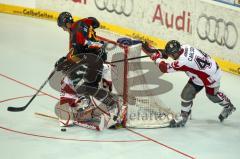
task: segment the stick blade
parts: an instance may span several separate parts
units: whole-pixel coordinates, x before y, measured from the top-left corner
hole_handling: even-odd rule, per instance
[[[16,112],[23,111],[27,108],[25,106],[23,107],[8,107],[7,110],[12,112]]]

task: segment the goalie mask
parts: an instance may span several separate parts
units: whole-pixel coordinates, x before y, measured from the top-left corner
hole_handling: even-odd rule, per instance
[[[69,23],[73,23],[73,19],[71,14],[68,12],[63,12],[59,14],[57,21],[57,23],[59,27],[66,27],[66,24]]]

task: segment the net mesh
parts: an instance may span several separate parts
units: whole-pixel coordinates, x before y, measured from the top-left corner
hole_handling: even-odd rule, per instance
[[[112,71],[113,88],[113,92],[119,96],[121,100],[122,109],[122,113],[124,120],[124,124],[126,127],[137,128],[154,128],[165,127],[169,126],[169,121],[175,117],[175,113],[167,106],[162,102],[161,97],[162,90],[166,90],[166,84],[170,87],[168,82],[161,86],[161,81],[159,84],[159,74],[162,74],[152,61],[148,61],[149,57],[144,59],[137,59],[129,61],[127,60],[118,63],[114,63]],[[141,44],[134,45],[130,46],[119,46],[115,41],[117,40],[109,41],[108,39],[104,39],[104,41],[107,41],[106,49],[108,53],[108,61],[115,61],[115,60],[131,58],[146,55],[142,50]],[[152,82],[157,80],[157,82]]]

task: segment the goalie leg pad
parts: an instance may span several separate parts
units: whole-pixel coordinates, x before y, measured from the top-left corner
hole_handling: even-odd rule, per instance
[[[75,123],[74,124],[79,126],[82,127],[89,129],[100,131],[104,130],[105,126],[105,119],[103,115],[102,115],[99,117],[90,119],[87,121],[75,121]]]

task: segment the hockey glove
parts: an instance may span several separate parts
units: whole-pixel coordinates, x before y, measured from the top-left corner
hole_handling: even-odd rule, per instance
[[[161,50],[156,50],[159,52],[152,54],[151,59],[154,61],[159,58],[163,59],[167,59],[169,57],[165,54],[167,53],[163,53],[165,52]]]
[[[159,52],[157,53],[152,54],[151,59],[154,61],[159,58],[162,58],[161,52],[160,54]]]
[[[60,58],[55,64],[55,68],[56,68],[63,63],[66,59],[66,57],[64,56]]]
[[[55,67],[56,71],[66,71],[74,64],[72,62],[68,61],[66,57],[65,56],[61,58],[55,63]]]

